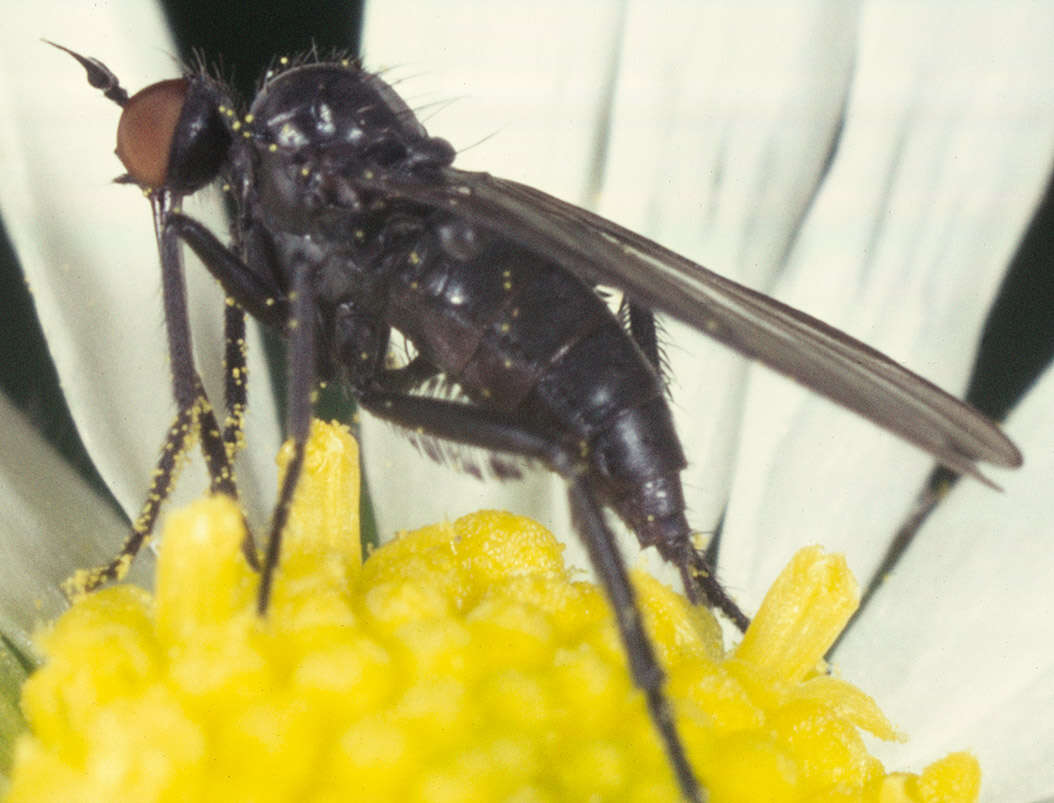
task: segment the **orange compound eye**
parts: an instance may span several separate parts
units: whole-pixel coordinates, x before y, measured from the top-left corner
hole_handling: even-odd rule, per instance
[[[188,82],[184,79],[171,79],[148,86],[131,97],[125,106],[118,125],[116,153],[131,177],[142,186],[154,188],[164,186],[167,182],[172,144],[181,116],[188,91]]]

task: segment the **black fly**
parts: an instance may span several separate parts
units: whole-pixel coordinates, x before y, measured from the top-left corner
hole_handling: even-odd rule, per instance
[[[348,60],[298,64],[269,75],[247,110],[240,109],[227,86],[201,73],[155,84],[130,97],[103,63],[60,47],[82,63],[90,83],[123,108],[116,150],[128,173],[119,179],[149,191],[161,256],[165,312],[178,413],[146,505],[120,557],[92,575],[91,588],[115,577],[151,530],[190,432],[199,431],[214,491],[237,494],[230,463],[244,408],[244,311],[289,337],[288,431],[296,446],[274,512],[261,572],[259,611],[265,613],[291,497],[298,481],[312,409],[312,391],[320,380],[342,380],[363,409],[419,433],[543,462],[568,481],[575,523],[612,603],[635,682],[642,689],[684,798],[697,802],[706,797],[686,759],[663,689],[663,679],[602,507],[612,507],[645,546],[653,545],[680,570],[689,599],[719,608],[743,629],[749,621],[719,585],[691,538],[679,476],[686,462],[667,407],[654,337],[653,312],[666,313],[791,377],[927,451],[951,469],[981,478],[976,461],[1017,467],[1022,456],[998,428],[977,412],[873,350],[822,322],[719,276],[625,228],[522,184],[451,167],[456,153],[444,139],[431,137],[390,85]],[[181,256],[183,243],[195,252],[233,300],[227,314],[227,424],[220,430],[192,362]],[[180,200],[221,177],[234,200],[233,244],[228,247],[203,225],[179,212]],[[414,395],[411,391],[441,374],[462,388],[466,403]],[[418,355],[402,369],[385,367],[392,329],[409,338]],[[614,285],[626,294],[625,326],[596,293],[598,285]]]

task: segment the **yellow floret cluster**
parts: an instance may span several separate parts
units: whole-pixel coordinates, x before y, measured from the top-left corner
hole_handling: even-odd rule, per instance
[[[84,597],[38,639],[47,662],[24,687],[23,706],[32,731],[18,743],[9,801],[395,801],[540,803],[544,801],[676,801],[677,788],[639,692],[633,687],[607,599],[597,587],[573,579],[563,565],[561,544],[540,525],[507,513],[483,512],[404,534],[361,562],[357,529],[357,456],[354,443],[342,429],[316,424],[270,609],[264,619],[255,614],[258,577],[243,561],[241,514],[226,498],[207,499],[170,518],[162,547],[155,595],[124,585]],[[634,577],[647,623],[669,677],[668,690],[690,758],[713,803],[973,801],[981,779],[973,757],[953,754],[917,775],[890,774],[864,749],[859,728],[889,739],[896,734],[870,697],[821,670],[819,660],[854,608],[856,588],[842,561],[810,548],[799,554],[777,582],[739,647],[726,655],[715,619],[647,576]]]

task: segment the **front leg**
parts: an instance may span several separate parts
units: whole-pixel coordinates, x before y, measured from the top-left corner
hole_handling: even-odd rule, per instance
[[[183,457],[194,435],[198,435],[210,480],[210,490],[237,499],[238,495],[231,461],[233,450],[228,448],[228,439],[221,430],[194,363],[180,236],[179,222],[190,221],[190,228],[209,237],[197,237],[197,242],[208,242],[210,256],[225,252],[230,260],[234,258],[203,226],[172,212],[179,199],[161,189],[150,198],[159,248],[166,336],[172,377],[172,390],[177,409],[175,419],[167,431],[145,500],[119,553],[108,564],[79,572],[63,584],[67,594],[72,596],[91,591],[110,581],[123,578],[133,560],[153,531],[163,503],[170,495]],[[238,373],[237,379],[228,374],[227,385],[230,402],[239,408],[244,395],[242,362],[228,359],[230,370]],[[229,310],[225,323],[228,339],[239,336],[239,316]],[[255,554],[250,535],[246,542],[246,555],[254,564]],[[178,225],[169,226],[174,217]]]
[[[176,421],[169,431],[143,512],[135,523],[132,537],[124,550],[133,542],[141,543],[153,528],[161,503],[170,494],[179,457],[191,431],[196,427],[210,480],[210,491],[239,499],[232,462],[233,451],[229,449],[194,363],[186,293],[183,258],[178,229],[168,226],[181,199],[164,190],[152,196],[152,208],[159,245],[165,318],[173,383],[173,392],[178,409]],[[233,379],[228,376],[226,385],[232,400],[237,404],[243,376]],[[238,334],[239,315],[228,314],[224,329],[228,337]],[[251,563],[255,563],[255,549],[247,526],[245,552]],[[239,361],[229,362],[230,370],[238,371]]]
[[[253,270],[238,255],[225,245],[206,227],[198,221],[179,213],[172,213],[165,218],[164,225],[165,238],[181,240],[187,244],[221,285],[228,296],[253,317],[268,326],[283,332],[290,313],[288,300],[282,290],[262,277],[260,271]]]

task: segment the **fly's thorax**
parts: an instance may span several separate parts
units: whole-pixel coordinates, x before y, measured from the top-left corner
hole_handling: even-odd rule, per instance
[[[270,226],[300,232],[332,224],[334,218],[359,215],[385,199],[370,198],[355,186],[355,179],[372,172],[406,175],[451,164],[454,154],[452,147],[442,139],[430,138],[411,111],[382,80],[351,63],[335,62],[297,66],[268,80],[255,99],[246,118],[257,155],[256,181],[259,201]]]

